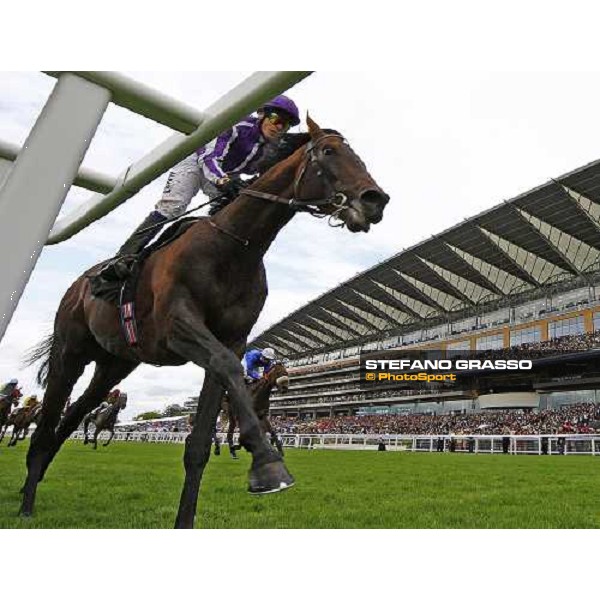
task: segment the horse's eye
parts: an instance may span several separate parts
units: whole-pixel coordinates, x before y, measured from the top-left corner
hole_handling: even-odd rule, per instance
[[[323,148],[323,154],[326,156],[330,156],[334,154],[334,152],[333,148],[328,147],[324,147],[326,148]]]

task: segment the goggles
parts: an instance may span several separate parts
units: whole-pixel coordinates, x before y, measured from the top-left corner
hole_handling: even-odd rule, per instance
[[[283,131],[287,131],[290,127],[291,123],[290,119],[278,113],[274,112],[268,112],[264,118],[274,125],[280,127]]]

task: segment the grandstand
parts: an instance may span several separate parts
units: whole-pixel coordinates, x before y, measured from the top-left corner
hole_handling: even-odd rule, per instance
[[[600,161],[596,161],[496,206],[389,258],[320,296],[261,333],[250,345],[260,348],[271,346],[286,360],[291,377],[291,386],[286,396],[272,396],[271,411],[274,416],[312,418],[359,414],[466,413],[487,409],[519,408],[536,410],[577,402],[595,402],[600,380],[591,363],[573,373],[549,374],[546,382],[530,382],[530,390],[512,393],[490,394],[477,389],[460,392],[435,393],[431,390],[365,389],[359,385],[359,352],[395,349],[419,349],[507,351],[510,347],[553,347],[563,352],[600,345],[600,282]]]

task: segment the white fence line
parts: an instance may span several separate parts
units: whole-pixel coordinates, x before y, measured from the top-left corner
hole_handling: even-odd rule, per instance
[[[289,448],[339,450],[379,450],[382,444],[386,450],[414,452],[450,452],[484,454],[499,454],[506,453],[516,455],[520,454],[577,455],[600,456],[600,434],[540,435],[444,435],[436,436],[414,435],[336,434],[279,434],[284,446]],[[116,432],[113,441],[124,441],[158,443],[184,443],[188,433],[184,432]],[[83,432],[77,431],[70,437],[74,440],[83,440]],[[218,433],[220,443],[225,444],[225,434]],[[99,439],[108,434],[102,433]]]

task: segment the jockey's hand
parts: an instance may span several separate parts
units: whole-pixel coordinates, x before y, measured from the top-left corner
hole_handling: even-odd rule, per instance
[[[232,179],[228,177],[224,177],[216,181],[216,186],[220,193],[224,195],[231,200],[235,198],[239,195],[240,190],[244,187],[243,183],[238,179]]]
[[[244,378],[245,382],[248,384],[250,384],[254,382],[254,379],[250,376],[246,375]]]

